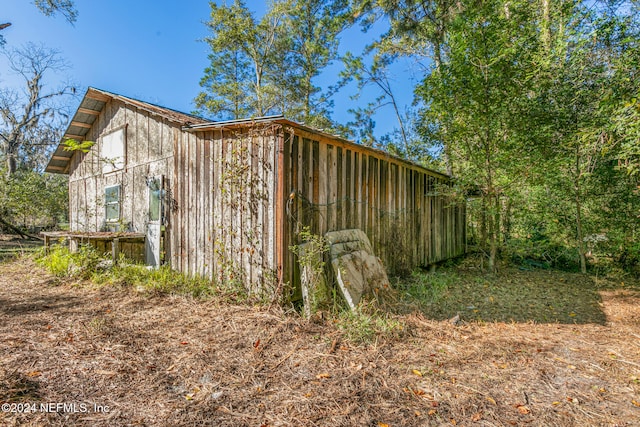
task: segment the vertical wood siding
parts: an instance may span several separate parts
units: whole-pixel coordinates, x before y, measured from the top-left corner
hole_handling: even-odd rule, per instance
[[[182,137],[176,136],[174,147],[173,188],[176,208],[172,215],[171,240],[171,263],[173,267],[189,274],[207,275],[220,282],[241,281],[255,290],[270,286],[273,282],[276,257],[275,225],[276,185],[277,178],[275,172],[277,135],[269,125],[268,129],[216,130],[193,133],[182,132]]]
[[[116,100],[107,103],[85,138],[95,142],[89,153],[75,152],[71,161],[69,181],[70,213],[70,227],[72,231],[101,231],[105,227],[104,188],[113,185],[121,185],[121,202],[120,207],[122,221],[129,225],[131,231],[145,232],[148,216],[147,177],[161,175],[171,178],[173,167],[172,155],[174,131],[180,137],[180,125],[168,121],[162,117]],[[103,173],[100,152],[102,136],[124,126],[126,134],[126,159],[124,169],[106,174]],[[167,251],[172,250],[166,246]]]
[[[284,150],[285,164],[284,168],[287,209],[284,229],[285,249],[298,243],[296,235],[304,225],[314,234],[324,235],[328,231],[351,228],[359,228],[365,231],[378,255],[391,273],[409,270],[418,266],[424,266],[463,254],[465,250],[465,207],[453,204],[437,191],[440,186],[449,185],[449,178],[368,149],[292,128],[286,128]],[[299,286],[299,269],[295,255],[288,250],[283,253],[284,281]]]
[[[205,275],[221,281],[238,281],[269,292],[281,267],[281,279],[295,286],[299,284],[300,272],[296,257],[288,248],[297,243],[297,232],[306,225],[316,234],[347,228],[360,228],[368,235],[377,254],[392,273],[440,261],[463,253],[465,249],[465,207],[453,205],[438,193],[438,187],[449,183],[446,177],[368,149],[291,126],[274,123],[188,132],[175,123],[153,113],[114,100],[108,102],[87,137],[97,142],[89,153],[74,153],[69,182],[71,230],[98,231],[104,226],[104,187],[118,184],[122,186],[121,215],[134,231],[145,232],[148,204],[146,178],[164,174],[167,194],[166,258],[173,268],[192,275]],[[99,155],[102,135],[122,126],[126,129],[126,166],[120,171],[103,175]]]

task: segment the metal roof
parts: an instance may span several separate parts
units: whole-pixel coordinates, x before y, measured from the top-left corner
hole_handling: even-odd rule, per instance
[[[388,159],[420,171],[425,172],[430,175],[445,178],[452,178],[449,175],[423,166],[414,162],[392,154],[384,150],[359,144],[349,140],[341,136],[335,135],[288,119],[281,115],[271,116],[214,122],[206,122],[195,124],[190,124],[183,126],[183,130],[189,132],[194,132],[225,129],[244,128],[260,124],[275,124],[287,126],[293,129],[298,129],[307,133],[320,136],[334,141],[350,149],[359,151],[374,155],[378,158]]]
[[[94,88],[90,87],[84,97],[60,143],[51,158],[45,170],[46,172],[68,174],[72,156],[75,152],[66,150],[63,143],[68,139],[83,141],[107,102],[116,99],[150,113],[159,115],[181,125],[183,131],[194,132],[220,129],[241,128],[258,124],[277,124],[291,127],[336,141],[352,149],[365,151],[375,155],[380,158],[387,158],[419,170],[425,171],[432,175],[451,178],[447,175],[391,154],[383,150],[361,145],[339,136],[292,121],[280,115],[221,121],[209,121],[197,116],[181,112]]]
[[[67,174],[74,152],[65,149],[64,141],[71,139],[81,142],[87,139],[86,137],[99,115],[109,101],[116,99],[150,113],[159,115],[184,126],[193,123],[203,123],[207,121],[197,116],[158,106],[151,103],[141,101],[106,91],[90,87],[86,93],[54,153],[51,157],[45,171],[53,173]]]

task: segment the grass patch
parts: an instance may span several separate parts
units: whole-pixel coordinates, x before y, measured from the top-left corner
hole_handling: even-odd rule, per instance
[[[362,303],[356,311],[345,309],[335,313],[335,322],[337,327],[342,333],[345,339],[357,345],[365,345],[374,343],[381,339],[392,339],[401,337],[406,330],[406,325],[398,318],[391,314],[376,308],[374,303]]]
[[[99,264],[103,259],[100,254],[91,247],[87,246],[81,246],[77,252],[73,253],[67,248],[61,245],[52,245],[49,249],[41,248],[35,255],[36,262],[55,276],[61,278],[65,277],[72,278],[89,279]]]
[[[60,245],[53,245],[48,252],[43,249],[36,254],[36,262],[58,278],[84,279],[99,285],[121,286],[130,287],[138,291],[158,294],[173,294],[190,295],[196,297],[205,297],[215,295],[222,295],[233,301],[238,301],[246,298],[246,292],[237,286],[219,287],[209,279],[197,276],[191,277],[176,271],[167,266],[151,269],[144,265],[128,263],[123,257],[117,265],[112,265],[111,261],[105,258],[91,246],[83,246],[75,253],[70,252],[68,248]]]
[[[421,309],[427,310],[431,307],[436,305],[447,298],[447,292],[459,282],[459,276],[454,270],[445,270],[435,273],[427,273],[420,271],[414,271],[411,276],[403,280],[399,280],[396,287],[400,292],[403,301],[417,303]]]
[[[115,266],[96,272],[91,275],[90,280],[95,283],[101,285],[114,285],[129,286],[139,291],[164,294],[175,294],[190,295],[196,297],[205,297],[213,295],[217,293],[217,289],[211,281],[211,280],[199,277],[189,277],[181,273],[175,271],[166,266],[162,266],[155,269],[149,269],[146,265],[132,264],[119,264]]]

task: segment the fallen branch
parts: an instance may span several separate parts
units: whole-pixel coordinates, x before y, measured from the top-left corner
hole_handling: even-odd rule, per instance
[[[34,240],[40,240],[40,238],[26,233],[17,227],[9,223],[0,216],[0,225],[5,228],[11,231],[23,238],[28,238]]]

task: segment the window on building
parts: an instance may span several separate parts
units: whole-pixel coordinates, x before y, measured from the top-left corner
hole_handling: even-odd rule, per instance
[[[125,164],[125,128],[121,128],[102,137],[101,153],[100,157],[103,164],[103,173],[107,173],[123,169]]]
[[[105,187],[105,218],[106,222],[115,222],[119,221],[120,217],[120,191],[121,187],[120,185]]]
[[[154,177],[148,181],[149,193],[149,220],[153,222],[161,221],[162,213],[162,177]]]

